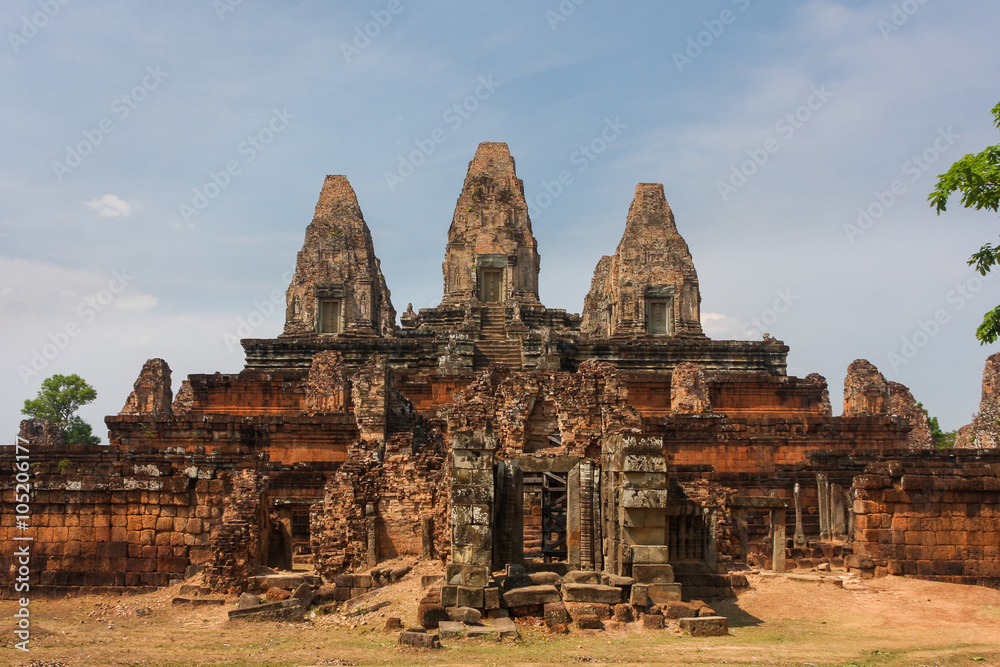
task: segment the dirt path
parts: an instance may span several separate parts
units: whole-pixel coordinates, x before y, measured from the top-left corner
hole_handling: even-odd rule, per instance
[[[752,576],[752,588],[733,603],[716,603],[716,610],[730,618],[730,637],[693,639],[674,631],[588,631],[553,637],[537,627],[521,626],[523,640],[501,644],[464,640],[446,641],[442,651],[415,651],[395,646],[396,634],[381,631],[388,616],[400,616],[405,626],[414,624],[421,575],[435,572],[434,564],[421,564],[399,584],[383,591],[370,602],[391,601],[390,606],[363,617],[319,616],[304,624],[228,623],[225,607],[171,606],[177,587],[142,596],[119,598],[84,597],[57,601],[33,600],[31,654],[13,650],[13,601],[0,601],[0,665],[63,664],[72,667],[95,665],[201,665],[519,665],[609,663],[636,665],[836,665],[907,666],[1000,665],[1000,591],[896,578],[869,581],[845,589],[830,583],[802,582],[780,577]]]

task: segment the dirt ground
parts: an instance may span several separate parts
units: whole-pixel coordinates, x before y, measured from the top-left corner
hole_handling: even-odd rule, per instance
[[[114,598],[93,596],[59,600],[31,601],[31,651],[27,654],[14,649],[14,601],[0,601],[0,664],[32,667],[242,665],[306,666],[311,665],[514,665],[610,663],[625,665],[704,665],[907,666],[1000,665],[1000,590],[891,578],[839,585],[774,576],[751,575],[752,588],[733,602],[716,602],[713,608],[730,619],[729,637],[691,638],[672,628],[661,630],[574,631],[567,635],[549,635],[541,627],[520,624],[521,640],[500,643],[467,639],[445,640],[443,650],[417,650],[396,646],[397,632],[383,632],[386,617],[401,616],[404,626],[414,625],[416,604],[421,595],[420,576],[436,571],[434,564],[420,563],[402,582],[381,591],[366,604],[389,600],[392,605],[367,615],[348,619],[340,615],[319,615],[302,624],[229,622],[225,613],[236,605],[196,607],[171,605],[178,587],[140,596]]]

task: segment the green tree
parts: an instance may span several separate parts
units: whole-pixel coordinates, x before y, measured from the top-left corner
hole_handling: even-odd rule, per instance
[[[22,414],[32,418],[40,418],[55,422],[62,430],[69,444],[100,444],[100,438],[93,435],[91,425],[75,414],[79,408],[95,400],[98,392],[77,374],[67,376],[54,375],[44,381],[35,399],[25,400]]]
[[[939,176],[935,189],[929,195],[930,204],[939,214],[945,210],[950,195],[957,191],[962,194],[961,202],[963,207],[997,212],[1000,207],[1000,145],[993,145],[977,154],[968,154],[953,164],[947,172]],[[977,329],[976,335],[981,344],[994,343],[1000,336],[1000,305],[985,313],[983,321]],[[1000,247],[987,243],[967,261],[983,276],[994,266],[1000,263]],[[1000,129],[1000,102],[992,110],[995,125]]]
[[[927,425],[930,431],[933,443],[939,449],[950,449],[954,447],[955,438],[957,433],[956,431],[947,432],[943,432],[940,427],[937,417],[931,417],[921,402],[917,402],[916,406],[924,412]]]

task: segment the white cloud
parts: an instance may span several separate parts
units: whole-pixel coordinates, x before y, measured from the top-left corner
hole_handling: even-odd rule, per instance
[[[85,202],[86,206],[97,213],[102,217],[126,217],[139,208],[138,204],[134,202],[128,202],[123,200],[115,194],[105,194],[102,197]]]

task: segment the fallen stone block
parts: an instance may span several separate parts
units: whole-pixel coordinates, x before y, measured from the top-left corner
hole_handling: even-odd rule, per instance
[[[509,618],[502,617],[500,618],[491,619],[489,622],[490,627],[502,638],[508,638],[515,639],[519,638],[519,633],[513,621]]]
[[[601,577],[597,572],[588,570],[575,570],[567,573],[563,578],[564,582],[569,583],[598,584],[602,584]]]
[[[441,639],[455,638],[464,636],[466,632],[466,627],[465,623],[456,621],[441,621],[438,626],[439,635]]]
[[[238,620],[255,621],[283,621],[290,622],[303,620],[303,611],[298,600],[294,598],[258,606],[253,608],[241,610],[233,610],[227,613],[230,621]]]
[[[421,588],[427,588],[443,581],[444,577],[441,575],[423,575],[421,578]]]
[[[682,599],[682,586],[678,583],[664,583],[662,584],[646,584],[646,591],[650,601],[655,604],[663,604],[674,601],[678,601]]]
[[[467,607],[452,607],[446,609],[446,613],[451,621],[466,623],[478,623],[482,617],[481,612],[475,608]]]
[[[401,632],[397,641],[398,645],[408,646],[416,648],[441,649],[440,641],[437,635],[408,631]]]
[[[442,606],[449,607],[457,606],[462,607],[484,608],[484,595],[482,587],[477,587],[450,585],[446,585],[441,587],[441,594]]]
[[[612,609],[611,605],[602,603],[591,603],[565,602],[566,609],[575,623],[580,616],[589,615],[595,615],[601,620],[609,620],[612,616]]]
[[[641,626],[645,629],[663,629],[665,626],[665,619],[662,615],[654,614],[640,614],[640,620]]]
[[[657,605],[664,616],[669,619],[692,618],[698,616],[701,605],[692,602],[672,601],[661,605]]]
[[[535,572],[527,575],[528,580],[531,582],[531,585],[557,585],[563,583],[564,579],[565,578],[554,572]]]
[[[567,583],[562,585],[562,596],[565,602],[585,602],[609,604],[619,604],[622,600],[622,592],[620,588],[595,584],[583,584],[577,583],[571,584]]]
[[[554,585],[538,585],[536,586],[530,586],[509,590],[503,594],[502,598],[507,607],[513,608],[534,605],[542,605],[554,602],[558,602],[562,599],[558,590]]]
[[[303,609],[308,609],[312,604],[314,597],[313,590],[311,586],[305,583],[304,583],[297,588],[296,588],[291,597],[299,600]]]
[[[545,624],[550,627],[557,625],[568,625],[572,620],[564,602],[558,602],[545,604],[543,609]]]
[[[613,620],[620,623],[628,623],[634,621],[634,614],[633,609],[630,605],[621,603],[615,605],[613,609]]]
[[[579,629],[593,629],[597,630],[602,629],[603,626],[599,617],[592,614],[583,614],[577,617],[573,620]]]
[[[667,564],[639,564],[637,563],[632,565],[632,575],[635,581],[639,583],[651,584],[662,583],[674,583],[674,572],[672,567]]]
[[[426,629],[432,629],[437,628],[440,622],[449,620],[448,616],[444,607],[437,603],[427,603],[423,602],[418,605],[417,614],[417,621],[419,625]]]
[[[629,602],[633,607],[647,607],[651,604],[649,598],[647,585],[639,584],[634,584],[631,588]]]
[[[402,630],[403,626],[400,617],[388,617],[384,626],[383,631],[391,631]]]
[[[728,618],[720,616],[705,616],[707,617],[689,618],[680,618],[679,623],[681,629],[693,636],[723,636],[728,635]]]
[[[275,602],[288,599],[292,597],[292,591],[286,589],[274,587],[266,589],[265,598],[268,602]]]
[[[465,637],[472,639],[484,639],[494,641],[500,641],[500,636],[491,626],[477,625],[466,625]]]

